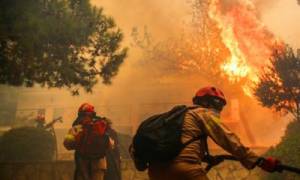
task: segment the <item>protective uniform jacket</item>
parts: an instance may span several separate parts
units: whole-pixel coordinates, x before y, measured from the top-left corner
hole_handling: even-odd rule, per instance
[[[189,180],[207,179],[205,170],[201,164],[201,162],[204,158],[206,149],[203,140],[209,137],[217,144],[225,150],[240,160],[243,166],[249,169],[254,168],[258,159],[258,156],[240,142],[239,138],[226,127],[221,122],[219,113],[212,109],[203,108],[199,106],[199,107],[190,109],[186,114],[183,122],[181,139],[184,144],[193,138],[202,137],[200,140],[197,140],[187,145],[175,159],[175,160],[167,164],[159,164],[161,163],[150,164],[148,173],[151,180],[169,179],[180,180],[182,179]]]
[[[104,178],[105,171],[107,170],[107,164],[106,157],[93,159],[82,157],[77,150],[75,150],[74,157],[75,161],[75,165],[74,180],[103,180]],[[83,119],[79,117],[73,122],[72,127],[69,131],[65,139],[64,144],[69,150],[74,149],[75,149],[75,138],[82,130],[82,125],[80,124]],[[110,138],[109,139],[109,148],[113,149],[114,145],[114,141]],[[67,139],[66,138],[69,137],[73,137],[71,141]],[[99,117],[94,117],[97,118]]]
[[[199,136],[206,136],[210,137],[213,141],[225,150],[234,156],[239,159],[243,166],[249,169],[254,168],[255,164],[259,157],[256,155],[241,143],[238,137],[233,133],[221,122],[220,118],[220,114],[212,109],[202,108],[197,108],[188,111],[186,115],[183,123],[182,136],[181,138],[183,143],[184,143],[193,138]],[[203,146],[203,142],[199,141],[195,141],[187,145],[182,151],[176,159],[176,161],[192,161],[199,162],[204,156],[205,150]]]

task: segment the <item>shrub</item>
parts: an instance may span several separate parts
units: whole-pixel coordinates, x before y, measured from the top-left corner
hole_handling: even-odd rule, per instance
[[[300,168],[300,122],[298,121],[294,121],[289,124],[283,137],[280,143],[274,147],[270,148],[266,154],[266,156],[270,156],[278,158],[283,164]],[[286,171],[282,173],[270,173],[264,174],[262,175],[262,179],[269,180],[276,180],[289,179],[294,180],[298,179],[300,180],[300,175]]]
[[[55,148],[55,139],[51,133],[41,128],[29,127],[22,127],[20,128],[16,128],[4,133],[0,141],[0,161],[2,162],[37,161],[43,161],[52,160],[54,156]]]

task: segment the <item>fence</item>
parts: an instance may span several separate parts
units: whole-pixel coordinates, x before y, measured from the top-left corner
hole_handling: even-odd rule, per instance
[[[34,162],[4,163],[0,163],[0,179],[3,180],[72,180],[73,178],[74,165],[73,161],[55,161],[51,162]],[[240,180],[254,180],[259,179],[258,176],[259,171],[249,171],[244,168],[237,162],[232,162],[228,161],[217,166],[210,171],[208,175],[211,180],[225,180],[229,179]],[[123,180],[147,180],[148,178],[146,172],[140,172],[136,171],[133,164],[131,160],[127,159],[122,160],[122,176]]]

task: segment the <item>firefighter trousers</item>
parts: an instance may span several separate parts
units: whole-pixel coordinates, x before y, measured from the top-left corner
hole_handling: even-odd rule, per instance
[[[74,180],[104,180],[104,177],[106,169],[104,168],[103,167],[103,159],[88,159],[78,158],[76,164],[76,168],[74,176]]]
[[[208,178],[205,171],[201,165],[201,164],[197,163],[181,162],[171,162],[173,163],[162,164],[164,163],[159,163],[151,164],[149,167],[148,173],[150,180],[208,180]]]

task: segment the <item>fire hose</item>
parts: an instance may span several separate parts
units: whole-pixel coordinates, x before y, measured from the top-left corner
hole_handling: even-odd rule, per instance
[[[209,163],[208,164],[205,169],[208,172],[210,169],[226,160],[240,161],[238,159],[233,156],[229,155],[218,155],[214,156],[208,155],[210,156],[206,156],[203,161],[207,163]],[[298,168],[290,166],[283,164],[281,164],[281,163],[277,165],[275,169],[276,172],[280,172],[287,171],[295,173],[300,174],[300,168]]]

